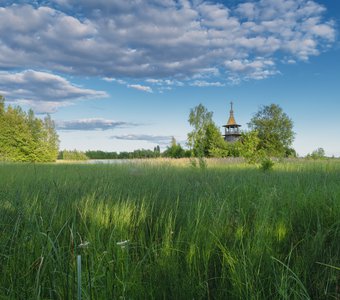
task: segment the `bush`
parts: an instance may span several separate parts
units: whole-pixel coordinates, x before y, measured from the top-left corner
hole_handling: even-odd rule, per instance
[[[265,158],[261,161],[260,168],[260,169],[264,171],[268,171],[272,169],[274,165],[274,162],[269,158]]]
[[[75,150],[70,151],[68,150],[64,150],[61,155],[61,159],[65,160],[69,160],[82,161],[87,160],[89,159],[84,152],[79,151]]]
[[[318,159],[324,159],[325,157],[325,150],[323,148],[319,148],[315,150],[310,154],[307,154],[306,158],[310,158],[315,160]]]

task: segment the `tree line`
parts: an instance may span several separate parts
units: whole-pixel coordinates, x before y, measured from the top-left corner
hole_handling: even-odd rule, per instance
[[[98,150],[89,150],[84,152],[76,150],[66,150],[60,151],[58,155],[58,159],[69,160],[77,160],[100,159],[137,159],[154,158],[165,157],[174,158],[191,157],[191,150],[183,149],[181,145],[177,143],[175,138],[172,138],[171,144],[166,150],[162,152],[159,145],[155,146],[153,150],[149,149],[138,149],[130,152],[126,151],[118,152],[109,152]]]
[[[222,158],[227,157],[243,157],[250,163],[257,163],[267,159],[271,157],[296,157],[296,152],[291,146],[294,139],[293,122],[279,105],[273,104],[266,106],[262,106],[259,110],[252,118],[248,124],[249,131],[244,131],[238,141],[230,143],[225,142],[219,128],[213,121],[213,113],[201,104],[190,110],[188,121],[193,130],[188,134],[187,141],[188,149],[183,148],[173,137],[168,147],[162,153],[159,146],[155,147],[153,150],[141,149],[130,152],[107,152],[98,150],[82,152],[78,151],[61,151],[59,155],[60,159],[78,160],[87,159],[126,159],[167,157],[172,158],[182,158],[197,157],[199,158],[212,157]]]
[[[54,123],[49,115],[48,115],[42,120],[34,115],[34,111],[30,110],[26,113],[19,106],[13,107],[11,105],[5,106],[5,101],[4,97],[0,96],[0,161],[29,162],[51,162],[56,160],[58,153],[59,143],[59,139],[55,129]]]
[[[98,150],[89,150],[84,152],[76,150],[64,150],[59,152],[58,159],[69,160],[77,160],[100,159],[126,159],[149,158],[156,158],[161,156],[161,153],[156,146],[154,150],[146,149],[140,149],[129,152],[125,151],[121,152],[109,152]],[[158,148],[159,150],[159,145]]]
[[[173,158],[196,157],[200,158],[207,157],[244,157],[249,163],[255,163],[269,157],[296,157],[297,155],[291,144],[294,139],[293,122],[279,105],[273,104],[263,106],[254,115],[248,124],[248,131],[244,131],[238,141],[230,143],[225,142],[219,128],[213,121],[213,113],[201,104],[191,109],[188,120],[193,130],[187,136],[187,148],[183,148],[173,137],[168,147],[162,152],[158,145],[152,149],[140,149],[129,152],[107,152],[99,150],[91,150],[84,152],[76,150],[69,150],[59,151],[59,140],[53,120],[48,114],[43,120],[35,116],[33,111],[24,112],[19,106],[13,107],[11,105],[5,106],[5,100],[0,94],[0,161],[45,162],[51,162],[57,159],[72,160],[101,159],[125,159],[166,157]],[[306,157],[315,159],[325,157],[324,149],[319,148]]]

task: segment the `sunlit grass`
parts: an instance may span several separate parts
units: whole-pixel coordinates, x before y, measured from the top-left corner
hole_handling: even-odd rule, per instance
[[[216,160],[208,162],[208,169],[191,168],[189,161],[176,162],[175,167],[171,161],[147,163],[86,165],[82,164],[42,165],[0,164],[0,299],[75,299],[77,294],[77,255],[82,255],[82,299],[238,299],[339,299],[340,235],[340,166],[339,161],[310,162],[300,161],[276,163],[272,172],[262,172],[255,167],[241,163]]]

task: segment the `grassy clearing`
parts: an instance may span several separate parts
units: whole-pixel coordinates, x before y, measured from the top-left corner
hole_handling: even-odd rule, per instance
[[[205,170],[167,165],[124,164],[118,165],[28,165],[0,164],[0,299],[75,299],[77,294],[76,255],[82,254],[82,294],[84,299],[340,299],[340,162],[320,162],[276,164],[272,172],[263,172],[243,164],[234,164],[210,166]],[[128,240],[127,244],[116,244]]]

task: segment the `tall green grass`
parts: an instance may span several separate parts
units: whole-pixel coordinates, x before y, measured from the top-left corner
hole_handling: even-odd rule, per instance
[[[202,170],[194,168],[135,164],[111,165],[43,165],[1,164],[0,170],[0,299],[77,299],[77,254],[82,256],[82,299],[340,299],[340,165],[337,161],[321,162],[276,164],[273,171],[264,172],[245,165],[237,164],[212,167]]]

